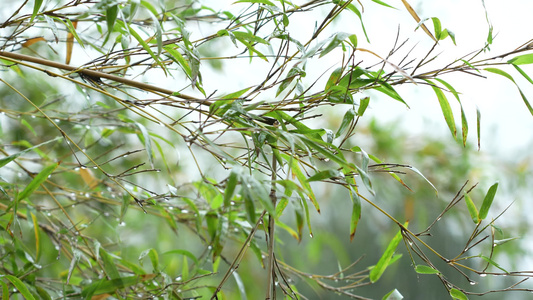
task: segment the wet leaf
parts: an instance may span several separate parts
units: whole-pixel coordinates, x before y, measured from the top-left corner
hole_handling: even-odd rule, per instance
[[[455,122],[452,110],[450,105],[445,95],[441,89],[436,86],[435,85],[432,81],[428,80],[426,80],[431,86],[435,93],[438,99],[443,115],[453,137],[456,138],[456,131]]]
[[[12,275],[4,275],[4,277],[10,281],[13,285],[21,294],[26,300],[35,300],[35,299],[28,288],[21,280],[16,277]]]
[[[355,112],[353,108],[350,108],[345,114],[342,121],[341,120],[341,124],[335,135],[335,138],[337,138],[344,133],[345,130],[351,125],[353,120],[355,116]]]

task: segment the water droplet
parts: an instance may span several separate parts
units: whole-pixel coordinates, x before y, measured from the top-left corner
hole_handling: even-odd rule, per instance
[[[34,119],[37,117],[34,115],[32,115],[31,118]]]
[[[126,226],[126,223],[123,221],[119,223],[118,226],[122,227]]]
[[[435,221],[440,221],[441,219],[441,217],[440,217]]]
[[[94,166],[93,169],[97,169],[97,166]]]
[[[313,233],[310,233],[310,237],[313,238]]]
[[[230,201],[230,205],[234,206],[235,204],[236,206],[236,202],[234,201]]]
[[[209,250],[212,250],[213,247],[210,245],[206,248]]]
[[[49,216],[53,215],[49,212],[45,215]]]
[[[85,193],[84,195],[87,199],[90,195],[89,193]]]
[[[182,213],[186,214],[189,213],[189,211],[184,209],[185,210],[181,210],[181,214]]]
[[[75,235],[79,235],[79,231],[75,231],[74,235],[75,233]]]
[[[182,279],[181,276],[179,276],[175,278],[175,281],[180,281]]]
[[[173,210],[175,208],[171,206],[168,207],[169,210]]]
[[[53,120],[57,123],[59,123],[61,121],[58,119]]]
[[[484,273],[479,275],[481,277],[485,277],[488,275]]]
[[[87,129],[90,129],[92,127],[89,125],[85,125],[86,130]]]
[[[73,170],[78,171],[81,169],[78,167],[77,167]]]
[[[87,169],[87,167],[86,166],[82,166],[81,169]]]
[[[55,250],[59,250],[60,248],[57,244],[55,247]]]
[[[128,154],[126,154],[122,156],[125,158],[128,157]]]
[[[104,212],[104,216],[108,217],[109,215],[109,213],[108,212]]]
[[[471,284],[469,285],[475,285],[478,283],[473,281],[472,281],[468,282]]]

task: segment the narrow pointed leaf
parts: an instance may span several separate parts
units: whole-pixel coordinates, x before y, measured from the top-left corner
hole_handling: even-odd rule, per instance
[[[0,168],[1,168],[7,164],[20,156],[24,154],[40,147],[46,144],[57,141],[57,140],[61,139],[61,137],[57,137],[53,139],[34,146],[26,149],[22,151],[16,153],[2,158],[0,158]]]
[[[58,167],[59,163],[54,164],[44,168],[40,173],[36,175],[33,179],[26,187],[18,196],[18,200],[16,201],[20,201],[26,198],[32,194],[40,185],[46,181],[49,175]]]
[[[401,294],[396,288],[385,295],[382,299],[383,300],[402,300],[404,298]]]
[[[16,277],[12,275],[4,275],[13,285],[21,294],[26,300],[35,300],[35,299],[28,288],[21,280]]]
[[[396,249],[402,239],[402,233],[400,229],[390,242],[385,251],[381,257],[378,262],[372,269],[370,272],[369,278],[372,283],[376,282],[381,277],[385,270],[389,265]],[[407,226],[407,223],[404,225]]]
[[[516,65],[532,64],[533,62],[533,53],[528,53],[530,54],[526,54],[518,56],[517,56],[507,61],[507,62],[511,64]]]
[[[365,97],[361,99],[360,98],[360,102],[359,107],[357,113],[358,116],[362,117],[368,106],[369,105],[370,97]]]
[[[420,176],[427,182],[428,182],[435,192],[438,197],[438,191],[434,185],[421,173],[418,169],[412,166],[410,166],[409,169],[410,169],[416,173]]]
[[[514,83],[518,90],[522,98],[530,113],[531,114],[533,115],[533,108],[527,99],[525,95],[520,88],[511,75],[504,71],[496,68],[485,68],[484,70],[503,76],[507,78]]]
[[[432,81],[428,80],[425,80],[429,83],[430,83],[438,99],[443,115],[448,126],[451,132],[453,137],[456,138],[456,131],[455,122],[452,110],[450,105],[445,95],[441,89],[435,86],[435,85]]]
[[[350,241],[352,241],[355,235],[359,221],[361,217],[361,201],[359,196],[356,191],[354,191],[351,187],[350,189],[350,193],[352,200],[353,204],[352,209],[352,213],[350,227]]]
[[[238,175],[236,171],[232,170],[227,180],[226,187],[224,193],[224,206],[229,208],[231,200],[233,197],[237,183],[238,183]]]
[[[478,152],[480,149],[480,132],[481,126],[480,128],[481,114],[479,109],[480,108],[476,106],[476,116],[477,132],[477,136]]]
[[[402,2],[415,21],[418,23],[420,23],[421,19],[420,18],[412,7],[406,0],[402,0]],[[424,24],[421,24],[421,26],[425,33],[432,39],[436,42],[437,41],[435,38],[429,30]]]
[[[494,183],[489,189],[485,197],[481,207],[479,211],[479,219],[484,220],[487,216],[490,208],[492,204],[498,187],[498,183]]]

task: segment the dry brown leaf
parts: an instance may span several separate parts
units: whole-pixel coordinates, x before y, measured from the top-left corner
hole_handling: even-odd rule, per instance
[[[42,37],[37,37],[35,38],[31,38],[27,40],[27,41],[22,44],[23,45],[21,46],[26,48],[40,41],[42,41],[46,42],[46,40]]]
[[[99,183],[98,179],[95,178],[91,170],[90,169],[86,169],[80,168],[79,172],[84,182],[88,185],[91,190],[95,188],[98,184]]]
[[[420,18],[415,11],[406,0],[402,0],[403,3],[406,8],[411,15],[415,20],[418,23],[420,23],[421,19]],[[422,29],[436,42],[437,40],[425,25],[426,24],[421,24]]]
[[[70,64],[71,59],[72,55],[74,40],[74,35],[70,32],[68,32],[66,42],[67,49],[66,56],[66,60],[65,62],[67,65]],[[76,28],[77,28],[77,21],[72,21],[73,27]]]
[[[106,299],[112,295],[105,293],[107,294],[96,295],[91,297],[91,300],[102,300]]]

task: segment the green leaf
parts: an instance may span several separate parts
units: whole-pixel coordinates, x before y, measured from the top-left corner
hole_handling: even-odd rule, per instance
[[[238,173],[236,169],[233,169],[227,179],[226,185],[224,193],[224,206],[226,207],[230,207],[231,199],[233,198],[236,186],[238,182]]]
[[[99,280],[90,284],[90,285],[84,287],[81,294],[84,299],[91,299],[92,295],[97,295],[107,293],[111,293],[117,290],[127,287],[133,286],[142,281],[143,275],[139,276],[134,276],[122,277],[110,280],[104,279]]]
[[[463,142],[463,146],[466,146],[467,137],[468,133],[468,124],[464,110],[461,102],[459,96],[459,94],[450,84],[443,80],[438,78],[434,78],[442,84],[452,93],[459,103],[460,104],[461,112],[462,133]]]
[[[160,60],[157,55],[155,55],[151,49],[151,48],[135,30],[128,24],[127,25],[127,29],[128,27],[130,33],[137,41],[143,48],[152,58],[158,65],[160,65],[164,72],[167,72],[165,67]]]
[[[329,38],[330,41],[328,45],[322,50],[320,55],[319,58],[323,57],[324,56],[333,50],[342,42],[347,38],[351,36],[353,34],[342,32],[338,32],[333,35],[333,36]]]
[[[59,166],[59,162],[44,168],[40,173],[36,175],[33,179],[26,187],[18,196],[18,200],[16,201],[20,201],[26,198],[32,194],[43,182],[47,180],[51,173]]]
[[[391,8],[396,9],[395,7],[391,6],[388,4],[379,0],[371,0],[374,2],[387,7]]]
[[[163,253],[162,255],[166,255],[177,254],[183,255],[187,257],[193,261],[196,266],[199,267],[200,265],[198,259],[190,252],[186,250],[180,249],[174,249],[176,250],[171,250]]]
[[[297,159],[284,154],[281,155],[285,158],[284,159],[289,163],[291,173],[297,178],[305,192],[315,207],[316,211],[320,213],[320,208],[319,204],[311,187],[305,175],[300,168],[298,164],[298,160]]]
[[[61,139],[61,137],[57,137],[53,139],[42,143],[32,147],[8,156],[0,159],[0,168],[1,168],[7,164],[20,156],[24,154],[40,147],[49,143],[54,142],[60,139]]]
[[[396,288],[385,295],[382,299],[383,300],[400,300],[404,298],[401,294]]]
[[[449,103],[445,95],[442,90],[435,85],[432,81],[426,79],[425,81],[429,83],[434,91],[438,99],[443,115],[448,126],[451,132],[453,137],[456,138],[456,130],[454,117]]]
[[[10,275],[4,275],[13,285],[21,294],[26,300],[35,300],[35,299],[31,293],[28,288],[21,280],[14,276]]]
[[[480,108],[476,106],[476,116],[477,132],[477,136],[478,152],[480,149],[480,131],[481,127],[480,126],[481,114],[479,109]]]
[[[346,112],[340,125],[335,135],[335,138],[337,138],[349,127],[353,120],[356,114],[354,109],[352,108]]]
[[[520,55],[513,58],[507,61],[507,62],[511,64],[516,65],[532,64],[533,62],[533,53],[529,53],[529,54]]]
[[[442,38],[442,29],[440,20],[436,17],[432,17],[433,24],[434,26],[435,36],[437,40],[441,40]]]
[[[278,89],[276,93],[276,97],[288,87],[299,75],[303,73],[305,77],[305,72],[302,71],[299,67],[295,66],[288,72],[287,77],[283,80]]]
[[[369,276],[371,282],[373,283],[377,281],[381,277],[385,270],[391,263],[391,259],[398,245],[402,239],[402,230],[400,229],[390,242],[385,251],[381,257],[378,262],[372,269]],[[407,227],[407,223],[403,226]]]
[[[451,288],[449,293],[452,298],[458,300],[468,300],[468,297],[461,291],[457,289],[453,288]]]
[[[329,169],[327,170],[321,171],[312,176],[307,179],[308,182],[316,181],[320,181],[326,179],[328,179],[341,176],[342,175],[340,171],[336,169]]]
[[[431,267],[424,265],[418,265],[415,267],[415,271],[420,274],[440,274],[440,271],[437,270]]]
[[[357,226],[361,217],[361,201],[359,196],[356,191],[351,188],[350,186],[350,193],[353,204],[352,208],[352,212],[350,226],[350,241],[352,241],[355,235],[357,228]]]
[[[338,83],[342,75],[343,69],[342,67],[338,67],[340,68],[336,68],[331,74],[327,82],[324,90],[327,92],[328,91],[334,86]]]
[[[381,85],[372,89],[374,89],[381,92],[394,99],[404,104],[409,108],[409,106],[407,104],[399,94],[395,91],[391,85],[383,81],[381,81],[380,84]],[[372,81],[376,81],[374,80],[372,79]]]
[[[357,114],[358,116],[362,117],[368,106],[369,105],[370,97],[365,97],[361,99],[360,98],[360,102]]]
[[[105,272],[107,276],[111,279],[115,279],[120,277],[120,275],[116,266],[115,262],[114,262],[112,257],[107,251],[102,248],[100,248],[99,253],[102,258],[103,263]]]
[[[490,208],[493,202],[498,186],[498,182],[497,182],[491,186],[488,191],[484,199],[481,207],[479,211],[479,219],[482,220],[486,218]]]
[[[469,212],[473,222],[476,224],[478,224],[480,220],[479,218],[479,214],[477,209],[471,198],[468,194],[469,193],[464,193],[465,202],[467,206]]]
[[[32,15],[30,19],[30,23],[32,23],[35,17],[38,13],[41,6],[43,2],[43,0],[35,0],[34,3],[34,5]]]

